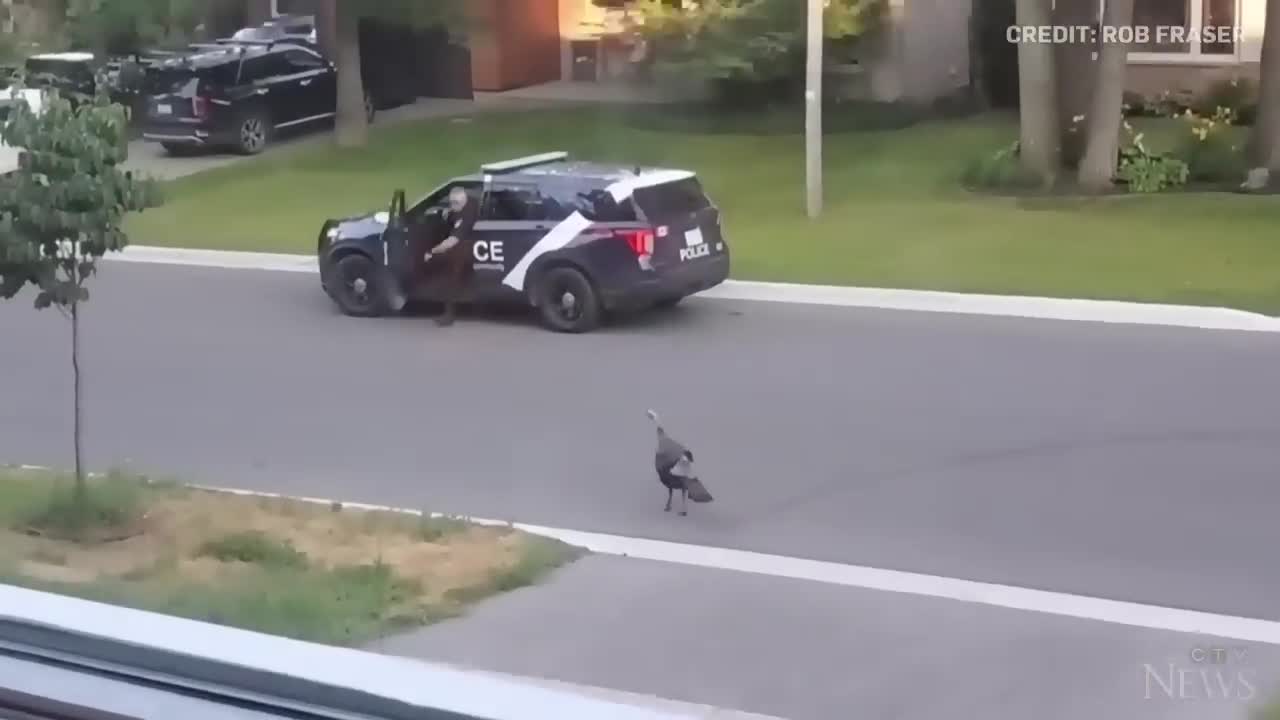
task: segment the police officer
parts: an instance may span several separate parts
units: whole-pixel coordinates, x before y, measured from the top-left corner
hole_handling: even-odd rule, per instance
[[[453,325],[456,315],[456,304],[465,289],[472,270],[473,232],[478,216],[478,209],[464,188],[455,186],[449,193],[449,211],[446,216],[446,222],[450,235],[427,253],[427,260],[436,259],[444,266],[438,270],[446,275],[444,312],[435,320],[439,326]]]

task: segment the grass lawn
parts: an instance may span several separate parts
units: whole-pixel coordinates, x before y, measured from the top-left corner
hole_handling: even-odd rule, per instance
[[[1280,314],[1280,203],[1273,197],[1183,193],[1093,199],[1013,199],[975,196],[957,184],[968,160],[1008,144],[1016,135],[1011,119],[989,117],[922,124],[900,130],[831,134],[826,139],[826,213],[812,224],[804,218],[803,147],[801,135],[686,134],[638,129],[608,110],[571,109],[479,116],[467,122],[440,120],[382,130],[365,150],[341,152],[323,143],[297,152],[275,154],[173,182],[168,206],[131,218],[128,228],[135,244],[311,253],[324,218],[384,208],[396,186],[419,195],[454,173],[474,171],[480,162],[563,148],[585,158],[686,167],[697,170],[723,210],[737,279],[1118,299],[1230,306]]]
[[[144,484],[133,478],[114,476],[94,482],[95,527],[114,530],[76,543],[49,529],[67,516],[68,480],[46,474],[0,470],[0,582],[76,596],[311,641],[354,646],[395,631],[455,616],[478,599],[533,583],[576,556],[577,551],[558,542],[499,527],[479,527],[460,520],[349,510],[284,499],[261,499],[195,490],[176,485]]]

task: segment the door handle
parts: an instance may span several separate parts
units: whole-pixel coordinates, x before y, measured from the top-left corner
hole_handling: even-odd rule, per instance
[[[260,95],[264,95],[268,93],[269,89],[265,88],[261,88],[257,90],[256,89],[255,94]]]
[[[312,79],[308,79],[301,81],[300,85],[304,86],[308,86],[312,83]]]

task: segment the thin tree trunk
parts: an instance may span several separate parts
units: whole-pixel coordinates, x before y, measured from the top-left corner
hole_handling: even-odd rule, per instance
[[[1250,139],[1249,156],[1254,166],[1267,168],[1273,171],[1280,171],[1280,0],[1267,0],[1263,45],[1261,50],[1258,113]]]
[[[1057,111],[1054,50],[1052,44],[1025,42],[1018,45],[1020,109],[1020,158],[1023,166],[1049,186],[1055,182],[1059,166],[1059,126]],[[1016,0],[1017,25],[1024,27],[1029,26],[1042,27],[1052,24],[1049,0]]]
[[[73,432],[75,479],[75,494],[78,502],[83,504],[87,495],[86,481],[82,459],[82,434],[83,426],[80,365],[79,360],[79,324],[78,301],[73,301],[70,308],[72,336],[72,350],[71,354],[73,374],[73,387],[74,409]]]
[[[1087,121],[1088,130],[1085,154],[1079,168],[1078,182],[1084,189],[1099,192],[1110,188],[1115,174],[1123,109],[1123,99],[1127,64],[1128,44],[1116,42],[1103,42],[1100,52]],[[1134,0],[1106,0],[1102,37],[1109,40],[1118,40],[1120,28],[1132,27]],[[1109,38],[1106,28],[1115,28]]]
[[[335,136],[337,144],[341,147],[362,147],[368,143],[368,123],[365,107],[365,94],[362,81],[359,33],[359,14],[355,7],[356,0],[337,0],[337,45],[336,58],[338,91],[337,114]]]

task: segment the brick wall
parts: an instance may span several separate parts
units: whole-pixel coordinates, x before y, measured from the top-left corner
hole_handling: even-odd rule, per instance
[[[469,6],[476,29],[470,38],[473,88],[480,91],[501,91],[558,80],[561,75],[561,51],[558,0],[470,0]]]

